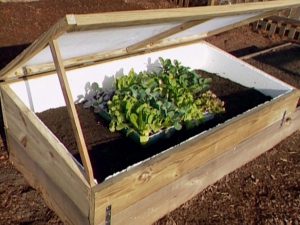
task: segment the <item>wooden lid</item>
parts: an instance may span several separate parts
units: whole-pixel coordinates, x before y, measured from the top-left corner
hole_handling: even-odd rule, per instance
[[[31,75],[43,73],[56,70],[48,43],[53,39],[57,39],[64,64],[66,68],[104,60],[126,55],[189,42],[201,39],[256,20],[261,17],[269,16],[279,10],[296,6],[300,6],[299,0],[277,0],[273,1],[230,5],[168,9],[118,12],[77,15],[67,15],[45,33],[0,72],[1,80],[9,80]]]

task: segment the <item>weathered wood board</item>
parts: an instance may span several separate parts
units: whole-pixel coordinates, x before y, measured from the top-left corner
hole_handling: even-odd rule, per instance
[[[188,8],[79,15],[67,15],[44,34],[0,72],[0,84],[2,108],[11,161],[24,175],[31,185],[41,191],[48,205],[68,224],[80,225],[91,224],[105,224],[106,212],[107,207],[112,206],[112,224],[149,224],[192,197],[208,185],[262,153],[299,128],[300,114],[296,109],[300,93],[292,87],[206,43],[198,42],[201,38],[216,34],[250,22],[262,16],[268,16],[288,7],[300,7],[299,0],[276,0],[276,1],[198,8]],[[77,96],[89,78],[100,81],[106,74],[101,73],[116,74],[114,69],[130,70],[130,63],[139,69],[147,68],[147,58],[154,66],[159,56],[178,58],[193,69],[204,69],[271,96],[272,100],[191,138],[125,170],[108,178],[103,182],[94,186],[93,176],[89,166],[89,154],[83,151],[81,155],[84,165],[79,164],[63,145],[37,117],[34,112],[62,106],[67,99],[71,118],[76,119],[76,112],[70,109],[73,105],[71,99]],[[64,81],[59,83],[57,75],[62,75]],[[80,125],[77,121],[74,131],[80,130]],[[177,1],[180,5],[189,1]]]
[[[279,121],[259,132],[252,137],[232,147],[215,159],[202,164],[196,169],[178,179],[161,189],[151,194],[118,213],[113,215],[112,220],[113,224],[132,224],[130,225],[150,224],[162,217],[167,213],[175,209],[180,205],[184,203],[200,192],[208,186],[214,183],[226,175],[262,154],[288,136],[300,128],[300,114],[299,110],[283,121]]]
[[[163,154],[159,155],[127,172],[96,186],[93,190],[95,194],[95,224],[99,224],[103,223],[105,216],[105,210],[108,205],[112,205],[113,214],[117,214],[126,208],[155,192],[194,170],[200,166],[220,156],[225,153],[230,149],[251,137],[265,128],[282,119],[284,114],[290,116],[295,110],[299,97],[299,92],[295,91],[279,99],[271,104],[268,104],[258,110],[252,111],[230,121],[196,138],[180,145]]]
[[[7,85],[1,85],[1,101],[4,113],[8,146],[10,153],[10,157],[14,165],[23,173],[30,184],[42,192],[46,200],[55,211],[60,215],[63,220],[70,221],[74,224],[78,221],[83,222],[79,224],[86,224],[89,212],[90,190],[89,186],[85,179],[81,166],[76,163],[71,155],[52,133],[46,127],[19,99]]]

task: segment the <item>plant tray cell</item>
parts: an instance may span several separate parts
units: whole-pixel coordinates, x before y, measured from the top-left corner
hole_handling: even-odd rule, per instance
[[[176,131],[176,130],[173,125],[172,127],[167,128],[149,136],[149,139],[147,143],[143,144],[141,144],[140,140],[140,136],[137,131],[132,131],[131,133],[127,135],[127,130],[125,129],[122,130],[122,133],[132,139],[135,143],[140,144],[145,147],[156,143],[160,140],[163,139],[167,139],[172,137],[172,136]],[[189,129],[193,128],[210,120],[214,118],[214,114],[210,113],[206,113],[202,121],[197,123],[198,122],[189,122],[189,127],[185,126],[185,129]],[[105,120],[109,123],[111,119],[108,113],[104,110],[99,110],[98,114]]]

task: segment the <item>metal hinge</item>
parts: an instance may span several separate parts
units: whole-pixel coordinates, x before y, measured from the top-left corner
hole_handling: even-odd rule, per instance
[[[287,111],[284,111],[281,121],[280,127],[282,127],[284,124],[286,116]]]
[[[110,205],[106,207],[106,214],[105,221],[105,225],[111,225],[111,207],[112,209],[111,205]]]

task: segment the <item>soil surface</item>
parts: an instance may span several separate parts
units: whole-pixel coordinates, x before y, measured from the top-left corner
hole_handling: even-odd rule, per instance
[[[209,187],[189,201],[157,222],[156,225],[169,224],[167,225],[209,224],[300,224],[300,171],[300,132],[297,132],[278,145],[252,162],[230,174],[215,184]],[[38,2],[26,3],[0,3],[0,69],[4,66],[66,12],[71,13],[121,10],[135,9],[139,8],[144,9],[148,7],[170,7],[169,2],[156,0],[150,1],[143,0],[139,1],[134,0],[122,1],[112,0],[108,2],[103,0],[76,1],[42,0]],[[20,173],[15,170],[8,160],[8,156],[5,145],[0,141],[0,224],[24,225],[29,224],[38,225],[51,224],[55,225],[62,224],[59,219],[45,204],[40,194],[29,186]],[[271,37],[253,32],[246,26],[208,39],[208,41],[237,56],[243,55],[281,43],[281,39],[277,37]],[[299,68],[300,64],[299,47],[295,46],[249,60],[248,62],[287,82],[300,89]],[[3,141],[4,130],[0,129],[0,133]]]
[[[157,143],[144,147],[130,140],[120,133],[111,133],[105,120],[98,116],[91,110],[83,108],[82,104],[76,106],[88,149],[93,167],[95,177],[99,182],[104,180],[108,176],[127,168],[127,167],[146,159],[185,140],[194,135],[217,125],[258,105],[270,100],[270,98],[253,89],[247,88],[231,81],[209,73],[198,71],[201,76],[212,78],[212,84],[211,89],[221,100],[225,102],[225,113],[216,116],[208,122],[194,129],[188,130],[184,129],[175,133],[171,138],[156,141]],[[79,160],[81,159],[77,153],[75,138],[73,133],[71,124],[65,121],[69,121],[69,119],[66,107],[62,107],[55,109],[51,109],[37,114],[38,116],[62,142],[73,155]]]

